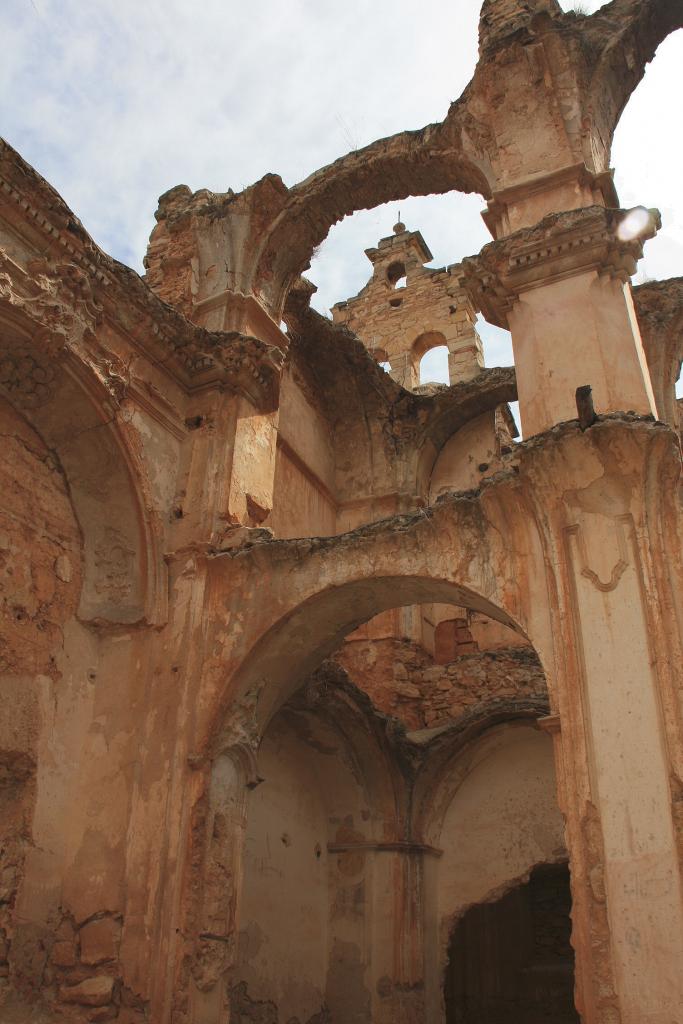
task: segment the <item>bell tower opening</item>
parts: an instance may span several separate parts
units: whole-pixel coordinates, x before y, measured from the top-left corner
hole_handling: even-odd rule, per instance
[[[571,924],[571,898],[567,863],[539,866],[531,872],[528,882],[518,885],[495,902],[474,905],[458,920],[451,935],[444,990],[447,1024],[501,1024],[514,1020],[516,1024],[538,1024],[551,1020],[556,1024],[579,1024],[580,1019],[574,1007],[574,954],[570,944]]]

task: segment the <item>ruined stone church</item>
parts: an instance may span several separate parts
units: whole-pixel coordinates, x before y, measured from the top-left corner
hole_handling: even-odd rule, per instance
[[[609,163],[614,127],[662,39],[683,25],[682,0],[613,0],[593,15],[561,11],[557,0],[483,0],[475,76],[442,122],[377,141],[287,187],[274,172],[237,194],[175,187],[160,198],[142,277],[101,251],[52,187],[7,144],[0,143],[0,1016],[1,1024],[571,1024],[683,1024],[683,576],[680,417],[675,391],[683,354],[683,278],[631,286],[637,262],[661,223],[657,210],[621,209]],[[310,308],[314,285],[302,274],[332,225],[358,209],[453,189],[478,194],[492,240],[477,254],[437,269],[418,224],[387,224],[385,237],[367,239],[368,284],[324,316]],[[511,332],[515,367],[484,367],[479,316]],[[420,384],[419,360],[436,347],[447,352],[449,385]],[[523,441],[509,409],[518,400]]]

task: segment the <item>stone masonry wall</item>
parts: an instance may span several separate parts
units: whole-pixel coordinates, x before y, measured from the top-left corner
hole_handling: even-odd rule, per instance
[[[374,266],[373,277],[357,296],[336,304],[332,310],[334,322],[344,323],[359,337],[380,362],[389,361],[392,378],[408,389],[419,386],[419,365],[421,357],[434,346],[447,345],[449,352],[449,375],[451,383],[475,377],[483,366],[483,353],[480,339],[475,329],[476,313],[461,285],[459,264],[436,270],[423,265],[431,256],[418,232],[409,232],[399,223],[395,235],[381,240],[378,247],[366,252]],[[395,287],[394,276],[402,270],[407,274],[406,287]]]
[[[531,648],[508,648],[485,652],[475,651],[459,655],[450,664],[440,665],[419,645],[411,641],[390,639],[347,642],[335,657],[355,685],[366,692],[379,710],[400,719],[410,731],[454,723],[470,708],[493,699],[526,697],[546,693],[546,682],[539,660]]]
[[[0,706],[0,986],[10,973],[9,960],[13,937],[13,912],[28,850],[33,846],[32,825],[41,716],[41,699],[59,680],[54,654],[62,645],[62,626],[75,612],[80,589],[81,539],[64,477],[53,455],[21,417],[4,400],[0,401],[0,669],[3,676],[3,700]],[[15,962],[21,959],[15,949]]]

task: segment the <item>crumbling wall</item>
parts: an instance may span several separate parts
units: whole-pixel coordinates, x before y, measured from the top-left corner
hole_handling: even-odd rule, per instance
[[[542,865],[532,872],[529,881],[513,888],[498,901],[473,906],[456,925],[449,949],[449,964],[445,979],[446,1024],[506,1024],[512,1016],[516,1024],[537,1024],[542,1020],[560,1024],[578,1024],[579,1018],[574,1007],[574,959],[570,941],[571,922],[570,918],[571,902],[567,865]]]
[[[336,532],[335,455],[331,425],[308,374],[292,359],[286,369],[281,383],[277,446],[273,492],[273,511],[263,524],[273,529],[275,536],[285,538],[312,535],[331,535]]]
[[[443,345],[449,349],[449,374],[451,383],[475,377],[483,367],[483,349],[475,327],[476,312],[461,284],[459,265],[436,269],[424,266],[433,257],[419,232],[407,231],[401,222],[394,227],[394,235],[382,239],[376,248],[365,250],[374,267],[373,277],[358,295],[336,304],[332,310],[334,322],[346,324],[360,338],[377,361],[389,364],[387,368],[393,379],[409,390],[419,385],[419,366],[421,357],[432,348]],[[398,283],[407,276],[404,286]]]
[[[454,920],[474,903],[495,898],[526,876],[536,864],[554,862],[565,858],[564,826],[557,804],[552,740],[532,726],[519,724],[496,728],[443,778],[442,791],[451,795],[440,829],[440,845],[444,852],[439,865],[440,882],[438,900],[442,948],[443,952]]]
[[[68,487],[56,457],[7,401],[0,397],[0,486],[2,497],[0,508],[0,566],[2,585],[0,600],[0,670],[11,675],[34,674],[54,675],[53,651],[61,645],[63,623],[74,614],[81,582],[81,536],[70,501]]]
[[[61,684],[54,654],[63,646],[63,625],[75,613],[80,593],[81,563],[81,538],[65,480],[57,460],[37,435],[4,399],[0,398],[0,663],[4,693],[0,708],[0,978],[8,975],[14,932],[14,909],[23,874],[26,854],[34,846],[33,825],[38,751],[53,690]]]
[[[244,551],[220,549],[225,525],[261,525],[271,509],[280,380],[286,343],[277,326],[289,289],[332,223],[354,210],[402,195],[475,188],[491,199],[486,218],[500,245],[466,267],[467,288],[500,323],[527,284],[545,313],[544,279],[575,272],[594,242],[596,266],[632,266],[610,233],[617,214],[577,209],[618,205],[607,169],[612,130],[658,41],[683,18],[677,0],[615,0],[592,18],[561,12],[551,0],[486,0],[481,61],[472,82],[441,124],[372,144],[288,189],[272,174],[238,196],[174,190],[163,203],[148,259],[150,287],[100,252],[53,190],[1,143],[3,244],[0,301],[10,324],[19,323],[44,362],[3,334],[2,380],[14,400],[29,396],[41,434],[59,441],[70,493],[52,454],[14,421],[7,435],[2,534],[4,701],[0,717],[3,816],[0,975],[32,998],[46,988],[79,1018],[144,1017],[169,1021],[186,943],[229,946],[235,925],[231,900],[216,934],[197,935],[198,914],[180,905],[193,795],[231,727],[250,750],[276,707],[355,624],[396,603],[467,602],[527,631],[549,667],[561,798],[571,842],[580,984],[587,1019],[674,1015],[680,1003],[680,890],[667,806],[670,779],[680,779],[677,603],[681,589],[676,494],[681,455],[670,429],[617,413],[585,431],[557,420],[574,417],[574,387],[557,403],[555,390],[532,386],[542,359],[520,361],[520,384],[549,403],[535,437],[474,492],[421,508],[432,463],[449,437],[470,419],[513,397],[514,376],[486,375],[431,397],[405,393],[348,340],[331,356],[342,329],[312,330],[299,349],[311,366],[318,357],[317,390],[327,397],[342,529],[404,512],[344,538],[271,543],[244,530]],[[237,978],[232,1015],[322,1024],[328,1014],[369,1016],[363,935],[371,931],[387,965],[371,992],[394,992],[396,1010],[415,1005],[426,957],[421,956],[422,862],[440,851],[415,841],[405,814],[373,824],[331,792],[343,766],[356,778],[351,745],[297,736],[315,754],[304,771],[283,747],[272,765],[273,807],[262,792],[264,822],[305,849],[288,891],[282,859],[254,856],[254,900],[286,893],[285,914],[263,906],[282,973],[268,993]],[[527,727],[492,730],[476,745],[468,733],[436,796],[446,822],[432,821],[421,837],[445,848],[438,869],[443,924],[471,901],[491,898],[537,861],[564,855],[548,737]],[[483,700],[517,699],[542,682],[530,652],[470,651],[441,666],[384,640],[377,647],[378,673],[359,644],[355,674],[381,707],[415,727],[456,721]],[[301,475],[328,479],[312,450],[321,421],[312,416],[297,438],[283,430],[282,458]],[[171,488],[176,447],[156,444],[164,430],[199,451],[186,487]],[[371,835],[385,874],[368,928],[364,840]],[[325,833],[341,866],[333,886],[310,885]],[[122,449],[138,403],[157,423],[155,440]],[[304,500],[287,513],[283,534],[329,527]],[[86,627],[74,617],[83,559],[70,494],[86,541]],[[395,796],[424,753],[390,722],[404,746]],[[565,327],[575,332],[587,289],[567,285]],[[633,340],[621,315],[610,335],[614,368]],[[323,952],[316,944],[331,896],[335,927]],[[438,325],[421,320],[413,353],[433,343]],[[637,408],[616,378],[609,409]],[[455,648],[478,642],[470,626],[454,625]],[[394,913],[400,938],[392,946],[380,924]],[[151,524],[163,513],[169,544],[157,544]],[[637,692],[638,714],[609,727]],[[610,285],[602,278],[595,309],[609,309]],[[305,487],[291,470],[283,505]],[[172,626],[165,630],[163,600],[170,588]],[[659,962],[659,935],[667,935],[670,959]],[[188,904],[203,884],[189,871]],[[571,361],[574,338],[552,350]],[[165,586],[162,550],[173,570],[172,588]],[[57,376],[59,395],[40,405]],[[661,381],[672,385],[669,352]],[[639,906],[641,877],[652,882]],[[189,324],[178,308],[212,330]],[[541,230],[523,230],[549,214]],[[424,275],[425,293],[440,275]],[[643,941],[632,942],[634,916]]]
[[[260,749],[259,772],[265,779],[249,796],[244,873],[244,891],[233,1003],[236,1024],[258,1021],[262,1024],[284,1024],[293,1018],[306,1022],[319,1011],[325,1000],[328,940],[328,809],[313,770],[316,755],[288,727],[282,716],[274,722]],[[260,1017],[255,1009],[261,1003]],[[268,1005],[270,1016],[263,1016]]]
[[[432,470],[429,486],[429,501],[433,502],[443,493],[453,490],[469,490],[479,486],[484,472],[488,469],[490,464],[500,456],[501,442],[511,444],[511,437],[504,421],[510,417],[507,407],[503,407],[507,415],[500,409],[493,416],[490,412],[484,413],[469,422],[449,439],[439,453]]]
[[[345,643],[335,657],[354,683],[368,694],[378,709],[403,721],[409,729],[422,729],[456,722],[467,710],[496,699],[512,699],[546,694],[545,676],[537,656],[531,648],[510,648],[487,652],[476,651],[460,655],[448,665],[438,665],[419,643],[388,638]]]

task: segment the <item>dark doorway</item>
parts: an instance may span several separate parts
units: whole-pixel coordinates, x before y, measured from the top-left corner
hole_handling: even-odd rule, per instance
[[[574,960],[570,939],[571,923],[570,919],[571,901],[567,864],[542,866],[533,871],[528,882],[515,888],[495,903],[477,905],[471,908],[457,924],[451,937],[445,983],[446,1024],[571,1024],[580,1024],[573,1002]]]

